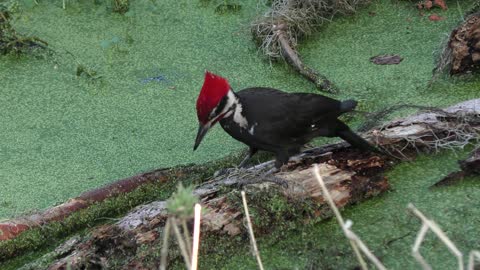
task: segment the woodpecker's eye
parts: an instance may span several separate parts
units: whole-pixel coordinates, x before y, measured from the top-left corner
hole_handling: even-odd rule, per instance
[[[226,105],[228,100],[228,96],[226,94],[221,100],[217,106],[213,109],[210,115],[210,119],[211,119],[219,115],[224,109]]]

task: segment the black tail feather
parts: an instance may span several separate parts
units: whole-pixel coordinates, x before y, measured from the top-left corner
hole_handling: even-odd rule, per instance
[[[336,132],[336,135],[346,141],[352,146],[364,151],[371,151],[375,152],[380,153],[380,152],[377,148],[357,134],[350,129],[347,125],[340,121],[337,122],[338,128]]]
[[[368,151],[379,152],[379,150],[371,144],[361,137],[352,131],[353,130],[347,129],[349,130],[344,130],[337,132],[337,135],[344,140],[354,147],[364,151]]]
[[[352,111],[357,105],[357,101],[353,100],[346,100],[341,102],[340,109],[342,113]]]

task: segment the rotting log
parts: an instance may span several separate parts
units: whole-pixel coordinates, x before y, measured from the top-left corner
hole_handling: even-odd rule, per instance
[[[162,230],[168,217],[165,202],[153,202],[135,209],[113,225],[102,226],[94,230],[89,238],[73,247],[70,252],[53,263],[48,269],[64,269],[69,265],[75,269],[98,267],[111,267],[108,260],[116,255],[121,256],[134,257],[140,246],[151,244],[158,247]],[[340,207],[356,203],[386,191],[389,186],[387,180],[381,173],[389,166],[385,159],[376,155],[347,152],[329,155],[316,156],[326,162],[319,163],[320,172],[331,192],[335,203]],[[223,176],[203,184],[193,191],[199,198],[206,211],[202,218],[202,235],[223,235],[229,237],[235,236],[246,232],[243,223],[243,212],[241,206],[228,198],[238,196],[238,188],[230,188],[228,192],[222,191],[222,187],[240,185],[243,177],[235,177]],[[268,182],[242,185],[249,196],[253,196],[266,190],[284,198],[288,202],[296,203],[299,209],[309,202],[315,205],[311,212],[302,214],[299,219],[326,218],[331,216],[330,210],[326,204],[312,170],[313,164],[293,163],[289,165],[296,168],[276,174],[289,184],[285,186],[279,186],[274,183]],[[261,225],[257,222],[254,228],[257,236],[265,235],[272,225],[277,223],[270,219],[271,215],[262,215],[265,219]],[[263,205],[256,205],[255,200],[251,200],[251,208],[261,211]],[[159,265],[143,265],[146,270]],[[269,196],[267,192],[263,195]]]
[[[451,33],[448,42],[445,47],[435,70],[436,74],[446,70],[452,75],[471,73],[471,72],[476,71],[480,68],[480,9],[477,7],[475,12],[467,17],[464,22],[454,29]]]
[[[247,192],[251,208],[258,213],[253,219],[255,234],[260,237],[268,233],[272,226],[281,226],[280,218],[289,218],[297,222],[317,221],[331,216],[331,212],[324,199],[312,171],[314,165],[319,166],[320,172],[337,206],[345,207],[381,193],[388,189],[389,185],[383,173],[396,162],[391,156],[366,153],[350,148],[347,143],[337,143],[309,150],[295,157],[275,176],[286,181],[287,185],[280,185],[270,182],[243,181],[247,178],[259,178],[258,170],[262,170],[271,165],[272,161],[251,167],[246,170],[219,176],[196,187],[194,192],[207,210],[202,219],[202,236],[229,237],[246,233],[243,223],[243,212],[239,202],[238,190],[240,185]],[[90,235],[81,241],[77,241],[69,247],[70,251],[60,256],[48,269],[65,269],[69,264],[72,269],[98,267],[111,267],[111,259],[118,263],[119,258],[138,258],[140,248],[161,246],[161,235],[168,216],[165,201],[152,203],[138,207],[114,224],[102,226],[93,230]],[[461,103],[446,109],[427,112],[396,120],[368,133],[366,137],[387,151],[402,157],[412,157],[419,151],[462,146],[479,135],[480,127],[480,98]],[[279,197],[289,206],[272,213],[262,204]],[[140,260],[125,260],[125,267],[135,267],[142,269],[157,267],[156,262],[144,262]]]
[[[242,223],[243,214],[240,206],[231,200],[238,194],[238,186],[243,186],[247,191],[253,208],[260,212],[265,210],[261,202],[252,199],[267,190],[267,199],[273,194],[285,199],[296,215],[301,215],[301,219],[308,220],[326,217],[331,215],[312,177],[311,168],[315,163],[320,166],[326,182],[338,205],[343,206],[357,202],[386,190],[389,184],[382,173],[396,161],[390,157],[359,152],[343,142],[308,150],[293,158],[284,169],[275,175],[287,181],[288,186],[281,186],[268,182],[244,184],[246,178],[259,178],[259,171],[264,170],[272,165],[273,161],[254,166],[239,174],[218,177],[197,187],[194,193],[200,197],[205,208],[209,209],[203,220],[202,232],[208,234],[237,235],[245,232]],[[463,146],[478,136],[480,128],[480,99],[461,103],[443,110],[435,110],[396,120],[367,133],[365,137],[387,151],[400,157],[413,157],[418,151]],[[70,250],[54,257],[61,258],[54,264],[52,269],[62,269],[66,262],[77,262],[79,266],[87,262],[81,258],[90,258],[89,262],[104,263],[102,259],[118,254],[134,254],[139,246],[151,243],[161,247],[157,240],[168,215],[165,210],[165,202],[155,202],[137,208],[114,225],[103,226],[93,231],[92,236],[75,243]],[[271,220],[272,217],[282,218],[289,215],[274,215],[277,213],[267,213],[260,216],[268,219],[261,222],[254,220],[256,233],[260,236],[268,232],[269,226],[276,225],[282,220]],[[153,181],[166,177],[172,172],[162,170],[144,174],[144,178]],[[307,207],[308,202],[313,203],[313,207]]]

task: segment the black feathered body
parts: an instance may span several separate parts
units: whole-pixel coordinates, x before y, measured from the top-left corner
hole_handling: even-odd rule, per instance
[[[351,131],[348,126],[338,119],[340,115],[355,108],[356,102],[352,100],[342,102],[322,95],[307,93],[287,93],[279,90],[268,88],[249,88],[240,91],[235,94],[239,102],[236,106],[237,114],[233,113],[219,121],[225,131],[234,138],[244,143],[250,147],[250,151],[254,153],[258,150],[263,150],[275,153],[277,157],[276,167],[279,167],[287,162],[290,156],[298,153],[302,146],[314,138],[321,136],[330,137],[339,136],[358,148],[372,150],[373,146]],[[247,121],[237,121],[241,118]]]

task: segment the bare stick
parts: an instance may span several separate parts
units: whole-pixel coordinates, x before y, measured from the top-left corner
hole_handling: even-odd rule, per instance
[[[419,249],[423,240],[425,236],[428,231],[428,225],[424,224],[423,224],[420,230],[417,235],[414,245],[412,248],[412,255],[420,264],[424,270],[432,270],[431,266],[428,264],[421,254],[420,255]]]
[[[188,270],[191,270],[191,264],[190,266],[191,261],[188,255],[187,248],[186,250],[186,245],[182,237],[177,225],[177,221],[176,218],[172,217],[172,223],[173,230],[177,239],[181,252]]]
[[[387,270],[386,268],[361,240],[354,232],[350,230],[350,229],[353,224],[352,220],[347,220],[345,224],[345,231],[347,238],[354,241],[362,251],[376,267],[380,270]]]
[[[294,68],[303,76],[315,84],[316,87],[323,91],[331,93],[337,93],[338,89],[324,76],[307,66],[302,62],[297,53],[290,45],[287,39],[283,30],[275,30],[278,37],[278,41],[282,49],[282,54],[286,61]]]
[[[200,229],[201,209],[201,205],[197,203],[195,206],[195,210],[194,211],[195,215],[194,224],[193,241],[192,258],[191,269],[193,270],[197,270],[198,258],[199,241],[200,233]]]
[[[164,231],[163,243],[161,251],[160,270],[166,270],[167,260],[168,250],[169,242],[170,228],[171,226],[170,221],[171,223],[170,219],[167,219]]]
[[[322,190],[323,195],[336,217],[338,222],[345,234],[346,236],[347,234],[345,230],[345,223],[339,211],[329,193],[327,188],[326,187],[320,174],[319,171],[318,165],[315,165],[314,173]],[[350,243],[359,263],[360,263],[361,268],[364,270],[368,269],[366,262],[364,260],[361,255],[360,251],[359,251],[357,246],[353,240],[350,240]]]
[[[423,215],[423,213],[418,210],[414,205],[410,203],[407,208],[413,212],[418,218],[420,218],[423,223],[422,227],[418,235],[414,246],[412,251],[417,261],[421,256],[418,251],[425,235],[428,230],[429,229],[436,234],[439,239],[444,243],[453,255],[457,258],[459,270],[464,270],[463,259],[463,255],[453,243],[447,236],[434,221],[429,219]],[[415,250],[418,254],[418,258],[415,255]],[[420,261],[419,261],[422,265],[424,264]],[[423,260],[423,257],[420,259]]]
[[[254,251],[260,270],[262,270],[264,269],[256,243],[255,237],[254,236],[253,229],[249,214],[246,198],[245,192],[243,190],[241,193],[246,217],[251,241]]]
[[[480,262],[480,251],[474,250],[473,249],[470,253],[469,257],[468,268],[466,269],[470,270],[474,270],[475,264],[475,259]]]
[[[186,221],[187,220],[183,219],[181,221],[183,233],[183,236],[186,243],[192,243],[190,237],[190,233],[187,226]],[[186,244],[186,250],[189,257],[191,258],[192,252],[192,247],[188,244]]]

